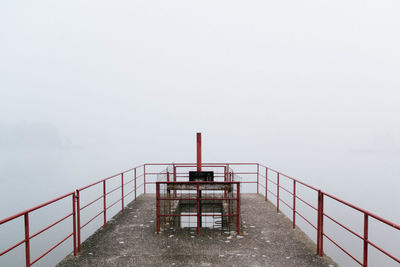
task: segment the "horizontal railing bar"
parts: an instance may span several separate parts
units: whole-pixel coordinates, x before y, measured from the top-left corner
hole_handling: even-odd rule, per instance
[[[277,195],[273,192],[268,189],[267,191],[273,195],[273,197],[274,195],[276,199]]]
[[[27,213],[29,213],[53,203],[63,199],[70,196],[74,194],[74,192],[70,192],[54,199],[43,203],[32,208],[16,214],[0,221],[0,225],[14,219],[19,217]]]
[[[368,240],[367,242],[375,248],[377,249],[392,259],[397,262],[400,263],[400,259],[397,258],[393,256],[387,252],[385,251],[375,244]]]
[[[112,207],[116,204],[122,200],[120,199],[118,199],[118,200],[114,202],[109,206],[105,209],[107,210],[110,209]]]
[[[126,185],[134,181],[134,179],[132,179],[130,180],[125,182],[123,185]]]
[[[316,211],[318,211],[317,208],[316,208],[310,204],[306,201],[296,195],[295,197],[300,200],[300,201],[304,203]]]
[[[112,178],[114,178],[121,175],[121,174],[126,173],[133,170],[137,169],[147,164],[143,164],[136,167],[132,168],[129,169],[115,174],[102,179],[86,186],[79,188],[78,191],[82,191],[90,187]]]
[[[362,262],[358,260],[347,251],[331,238],[324,233],[321,234],[324,236],[335,245],[349,256],[359,264],[362,265],[364,264]]]
[[[277,183],[271,180],[268,180],[268,182],[270,182],[275,185],[279,185]]]
[[[100,196],[94,200],[80,208],[80,210],[82,210],[94,203],[99,200],[103,198],[105,196],[103,195]]]
[[[161,214],[158,216],[166,217],[173,216],[171,217],[190,216],[196,217],[199,215],[195,214],[165,214]],[[235,217],[239,215],[237,214],[217,214],[219,215],[213,214],[202,214],[199,216],[203,217],[204,216],[208,216],[221,217],[219,216],[226,217]]]
[[[286,205],[289,209],[293,210],[293,208],[283,200],[280,198],[279,201]]]
[[[324,216],[328,218],[332,221],[339,225],[340,226],[356,236],[361,239],[365,239],[362,236],[356,233],[352,230],[345,226],[341,223],[334,219],[330,216],[325,213],[323,213]]]
[[[178,177],[189,177],[188,172],[177,172],[174,174]],[[146,175],[167,175],[167,173],[165,172],[160,173],[158,172],[146,172]],[[226,173],[222,172],[220,173],[214,172],[214,177],[224,177],[223,175],[227,174],[228,172]],[[234,172],[234,174],[247,174],[249,173],[240,173]],[[256,172],[253,172],[249,174],[257,174]],[[173,172],[169,172],[171,175],[175,173]]]
[[[135,191],[133,188],[132,190],[128,192],[128,193],[124,195],[124,199],[125,198]]]
[[[274,172],[278,174],[279,173],[280,175],[285,177],[291,180],[295,180],[296,182],[316,191],[318,191],[318,189],[299,180],[289,176],[283,173],[266,166],[261,164],[259,164],[260,166],[268,169],[268,171],[270,171]]]
[[[171,182],[165,181],[158,181],[155,183],[164,184],[239,184],[244,182],[230,181],[232,182],[214,181],[169,181]]]
[[[79,228],[82,229],[92,221],[96,218],[103,213],[105,212],[103,210],[101,211],[93,217],[86,223]]]
[[[317,230],[317,227],[313,224],[306,218],[297,211],[295,211],[295,213],[308,223],[316,230]]]
[[[191,176],[187,175],[177,175],[174,177],[181,178],[188,178]],[[214,178],[223,178],[226,176],[222,175],[214,175]],[[148,174],[147,172],[146,175]]]
[[[284,187],[280,185],[279,187],[291,195],[293,195],[293,193]]]
[[[23,240],[11,247],[7,249],[0,253],[0,257],[1,256],[5,254],[15,248],[24,243],[26,241],[25,239]]]
[[[32,265],[41,259],[45,256],[50,252],[53,250],[65,241],[74,234],[72,233],[70,234],[65,238],[59,242],[54,246],[48,250],[38,258],[32,262],[31,261],[31,265]]]
[[[108,192],[106,192],[105,196],[106,194],[106,196],[112,193],[121,188],[121,186],[119,186],[115,188]]]
[[[88,188],[101,183],[110,179],[113,178],[117,177],[121,175],[121,173],[117,173],[119,174],[115,174],[106,178],[100,180],[88,185],[78,189],[80,191],[82,191]]]
[[[324,192],[321,192],[325,195],[341,203],[359,211],[366,214],[371,217],[384,223],[398,230],[400,230],[400,225],[398,225],[392,222],[374,214],[368,211],[358,207],[352,204],[338,198],[334,196]]]
[[[29,239],[31,239],[42,233],[52,227],[68,218],[74,214],[72,212],[69,214],[57,221],[45,228],[34,234],[29,237]]]
[[[158,200],[194,200],[192,201],[201,200],[239,200],[236,198],[181,198],[177,197],[179,198],[158,198]]]
[[[143,165],[149,166],[154,165],[167,165],[176,166],[183,165],[186,167],[187,167],[186,165],[192,166],[195,167],[197,166],[196,163],[147,163]],[[260,163],[214,163],[204,162],[203,164],[202,162],[202,167],[207,167],[207,165],[257,165]]]

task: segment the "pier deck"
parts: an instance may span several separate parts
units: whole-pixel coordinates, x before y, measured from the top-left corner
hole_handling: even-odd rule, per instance
[[[59,263],[59,267],[70,266],[286,266],[338,266],[330,258],[317,256],[315,245],[305,234],[298,229],[293,230],[290,222],[283,214],[277,214],[274,206],[265,202],[262,196],[254,194],[242,194],[242,226],[243,234],[239,236],[233,233],[227,233],[203,231],[199,236],[188,231],[178,231],[172,234],[170,232],[157,235],[155,221],[155,195],[147,194],[140,197],[126,207],[125,213],[116,215],[108,224],[107,228],[99,230],[82,244],[82,250],[78,257],[71,255]]]

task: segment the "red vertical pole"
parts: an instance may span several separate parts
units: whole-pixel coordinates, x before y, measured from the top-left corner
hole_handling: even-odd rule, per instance
[[[226,166],[227,169],[228,181],[231,181],[230,172],[230,168],[228,163]]]
[[[240,207],[240,184],[239,182],[236,184],[237,188],[237,201],[236,199],[237,203],[237,233],[239,236],[240,232],[240,212],[241,214]]]
[[[266,168],[265,177],[266,178],[265,181],[265,201],[268,201],[267,192],[268,194],[268,168]]]
[[[227,182],[228,181],[228,177],[227,168],[228,167],[224,166],[224,182]]]
[[[137,194],[137,172],[135,167],[134,169],[134,199],[136,202]]]
[[[107,226],[106,217],[107,217],[106,214],[106,180],[103,180],[103,226],[105,227]]]
[[[364,213],[364,232],[363,249],[363,267],[367,267],[368,265],[368,214],[366,213]]]
[[[81,238],[80,215],[80,195],[79,190],[76,190],[76,201],[77,223],[77,249],[79,253],[81,250]]]
[[[146,164],[144,164],[144,194],[146,194]]]
[[[280,185],[280,175],[278,171],[277,176],[277,213],[279,213],[279,199],[280,201],[279,195],[280,189],[279,191]]]
[[[177,181],[176,177],[177,178],[176,170],[176,166],[174,164],[173,167],[174,172],[173,177],[173,181],[176,182]],[[177,196],[177,192],[175,188],[174,190],[174,196],[176,199]]]
[[[121,204],[122,206],[121,211],[123,214],[124,210],[124,173],[121,173]]]
[[[73,224],[73,252],[75,257],[77,254],[76,240],[77,236],[76,229],[76,211],[75,200],[76,196],[75,191],[72,195],[72,206]]]
[[[292,218],[293,226],[293,230],[296,226],[296,180],[293,180],[293,202],[292,207],[293,213]]]
[[[322,258],[323,254],[323,233],[324,235],[323,228],[323,194],[320,189],[318,192],[318,216],[317,235],[317,252]]]
[[[259,165],[257,162],[257,194],[259,194]]]
[[[201,148],[202,142],[201,137],[201,133],[197,133],[197,170],[198,172],[201,171],[202,167],[202,152],[201,154],[202,146]]]
[[[25,213],[24,216],[25,235],[25,250],[26,266],[31,266],[30,259],[30,242],[29,225],[29,213]]]
[[[224,182],[230,181],[229,180],[227,170],[225,165],[224,167]],[[227,198],[227,190],[224,190],[224,198]]]
[[[157,181],[156,186],[156,213],[157,233],[160,233],[160,185]]]
[[[201,225],[200,226],[201,221],[200,206],[200,196],[199,183],[196,184],[197,196],[197,232],[198,236],[200,233],[200,229]]]
[[[320,249],[320,256],[322,257],[324,252],[323,245],[324,226],[324,199],[322,191],[321,193],[321,222],[320,226],[321,226]]]
[[[317,254],[319,254],[320,248],[320,205],[321,207],[320,202],[320,189],[318,192],[318,200],[317,217],[317,241],[316,239],[317,243]]]

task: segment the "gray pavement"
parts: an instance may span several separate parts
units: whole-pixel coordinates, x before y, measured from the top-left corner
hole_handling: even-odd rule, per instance
[[[173,234],[169,233],[162,233],[158,235],[155,232],[155,195],[141,195],[136,202],[129,203],[124,214],[118,214],[109,223],[106,229],[100,229],[82,244],[82,250],[78,257],[71,255],[58,264],[58,266],[167,266],[338,266],[329,257],[317,257],[315,244],[302,232],[298,229],[293,230],[290,221],[282,214],[277,214],[273,205],[265,202],[262,196],[254,194],[242,194],[242,225],[243,233],[239,236],[233,233],[227,233],[204,231],[198,236],[190,231],[178,231]]]

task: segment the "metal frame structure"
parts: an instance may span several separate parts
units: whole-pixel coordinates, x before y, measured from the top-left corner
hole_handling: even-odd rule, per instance
[[[156,181],[156,176],[164,169],[169,166],[174,170],[172,174],[176,182],[176,177],[180,175],[176,169],[186,166],[197,166],[197,163],[147,163],[103,179],[42,204],[4,219],[0,221],[0,227],[7,227],[7,223],[17,220],[22,217],[24,218],[24,226],[21,230],[24,234],[25,238],[21,241],[0,252],[1,257],[25,243],[25,258],[26,266],[30,266],[36,263],[65,241],[72,237],[73,249],[74,254],[80,251],[81,233],[87,225],[103,213],[103,227],[107,227],[107,221],[109,217],[106,210],[120,202],[122,213],[127,204],[124,200],[129,194],[134,194],[134,200],[141,194],[146,194],[149,190],[155,193]],[[275,203],[277,212],[281,211],[280,203],[292,211],[291,218],[294,229],[298,224],[296,219],[301,219],[312,227],[316,231],[317,253],[322,257],[324,253],[324,242],[328,241],[336,246],[361,266],[368,266],[368,247],[372,247],[395,262],[400,263],[400,253],[389,252],[390,248],[383,248],[369,238],[370,227],[377,224],[369,225],[371,219],[396,231],[400,231],[400,225],[392,222],[363,209],[294,178],[259,163],[203,163],[203,166],[225,166],[229,169],[243,167],[254,169],[250,171],[235,171],[236,175],[242,176],[240,185],[255,184],[258,192],[266,197],[264,199]],[[72,233],[67,233],[62,240],[35,259],[31,261],[31,247],[30,240],[50,229],[70,217],[72,217],[71,225]],[[30,225],[29,214],[44,207],[53,205],[57,202],[68,197],[72,197],[73,203],[72,207],[65,207],[65,210],[71,210],[68,214],[60,219],[51,218],[48,226],[32,235],[30,231]],[[326,199],[343,205],[362,214],[363,218],[362,233],[358,232],[326,212],[324,203]],[[324,224],[326,218],[362,241],[362,259],[359,259],[346,248],[347,242],[339,243],[335,238],[327,233]],[[101,210],[94,216],[84,223],[81,222],[83,212],[100,200],[104,201]],[[94,188],[99,187],[99,196],[93,198],[84,204],[82,202],[82,195],[90,188]],[[305,205],[315,212],[315,216],[311,218],[299,210],[299,204]],[[304,198],[305,191],[311,192],[317,202],[317,207]],[[120,192],[120,198],[107,206],[107,198],[112,194],[116,194]],[[121,184],[113,189],[108,188],[107,182],[113,180]],[[291,189],[283,185],[284,181],[292,183]],[[130,192],[124,193],[129,186],[134,187]],[[282,193],[289,195],[292,199],[285,199]],[[124,178],[129,174],[133,176],[129,181]],[[219,174],[225,177],[230,176],[226,172]],[[156,171],[149,169],[158,167],[163,169]],[[241,193],[248,193],[245,188]],[[316,224],[311,221],[317,218]]]
[[[233,224],[236,228],[236,232],[240,235],[240,182],[225,181],[223,182],[178,182],[158,181],[156,184],[156,232],[160,233],[161,229],[172,228],[180,228],[183,226],[178,222],[184,217],[194,217],[196,224],[197,234],[200,234],[200,229],[206,227],[223,231],[230,231]],[[207,217],[217,217],[221,220],[218,226],[213,225],[205,226],[202,222],[204,217],[207,221]],[[195,194],[189,193],[195,191]]]

